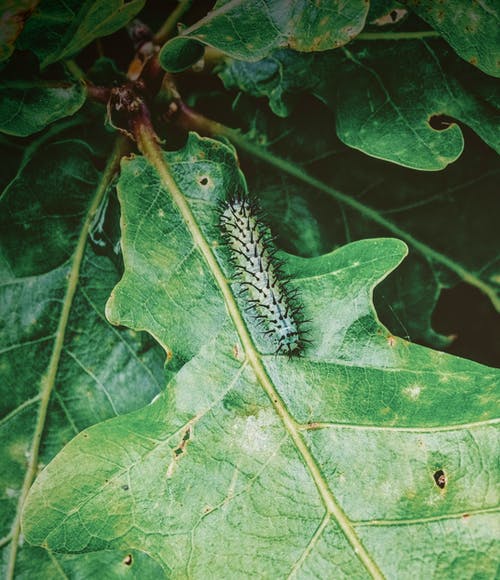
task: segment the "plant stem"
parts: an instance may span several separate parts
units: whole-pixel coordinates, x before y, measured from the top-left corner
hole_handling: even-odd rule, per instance
[[[159,45],[163,45],[170,36],[174,30],[179,20],[182,16],[189,8],[193,0],[179,0],[177,7],[173,10],[167,19],[161,27],[157,32],[154,37],[154,42]]]
[[[232,291],[209,245],[199,227],[187,201],[174,180],[159,144],[159,140],[147,117],[144,122],[137,120],[134,126],[134,133],[139,149],[159,174],[161,181],[179,210],[196,246],[206,261],[224,298],[228,312],[238,333],[248,361],[262,387],[268,396],[274,408],[307,467],[322,499],[327,515],[333,516],[359,559],[373,578],[382,579],[382,573],[359,539],[351,523],[338,503],[324,478],[320,468],[305,442],[295,421],[290,414],[274,386],[255,347],[244,322]]]
[[[353,40],[408,40],[412,39],[435,38],[440,38],[441,34],[437,31],[433,30],[425,30],[427,31],[399,32],[363,32],[357,35]]]
[[[41,440],[43,433],[49,404],[54,387],[61,357],[69,317],[78,282],[89,230],[95,214],[106,192],[108,186],[119,167],[119,162],[127,147],[126,141],[119,137],[88,209],[73,256],[65,295],[59,320],[53,349],[46,373],[42,378],[39,392],[40,402],[29,456],[28,465],[18,501],[17,509],[11,532],[11,547],[7,565],[6,580],[13,580],[20,534],[22,509],[38,468],[38,460]]]
[[[409,233],[384,217],[380,212],[337,190],[309,174],[299,165],[277,156],[266,149],[249,141],[240,132],[208,118],[189,108],[183,102],[177,102],[178,114],[174,119],[176,123],[187,130],[194,130],[206,135],[226,137],[239,148],[307,184],[325,193],[369,219],[403,240],[422,254],[428,259],[444,266],[456,274],[465,282],[479,289],[489,298],[496,309],[500,312],[500,299],[496,294],[495,289],[479,278],[476,274],[469,271],[452,259],[417,239]]]
[[[85,74],[72,58],[64,61],[64,64],[68,70],[74,77],[83,82],[85,82]]]

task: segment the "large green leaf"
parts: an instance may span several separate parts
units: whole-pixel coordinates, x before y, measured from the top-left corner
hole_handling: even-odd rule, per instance
[[[90,162],[91,149],[80,142],[65,141],[40,147],[29,156],[1,200],[0,257],[0,462],[0,535],[3,539],[0,575],[4,577],[5,568],[13,558],[8,533],[15,532],[18,503],[31,452],[48,366],[61,330],[59,324],[68,298],[66,294],[75,257],[76,238],[84,220],[86,208],[98,184],[97,173]],[[40,468],[47,464],[75,434],[94,423],[142,407],[159,393],[163,385],[163,352],[143,334],[111,327],[104,317],[104,305],[120,274],[111,259],[88,248],[79,273],[78,285],[65,329],[66,334],[45,425],[43,442],[38,459]],[[82,577],[81,567],[95,568],[100,565],[111,571],[122,569],[130,573],[139,569],[152,570],[156,566],[144,554],[133,555],[133,564],[122,564],[126,554],[120,553],[84,557],[80,562],[23,545],[15,572],[18,578],[57,577],[63,569],[72,577]]]
[[[212,46],[235,58],[251,61],[255,61],[267,56],[274,48],[287,47],[304,52],[321,51],[344,45],[360,32],[364,25],[369,5],[366,0],[353,0],[346,2],[335,0],[325,3],[318,2],[314,4],[304,0],[292,2],[288,0],[260,0],[256,2],[249,0],[224,0],[216,3],[214,9],[208,15],[173,39],[164,46],[160,54],[161,63],[167,70],[175,72],[186,69],[193,64],[203,55],[204,45]]]
[[[335,112],[335,129],[340,139],[348,145],[372,156],[417,169],[432,170],[442,169],[461,155],[464,144],[462,133],[457,124],[452,124],[445,130],[436,130],[430,125],[433,117],[445,114],[466,123],[490,146],[500,152],[498,103],[497,90],[492,79],[479,72],[473,73],[453,61],[442,41],[407,40],[376,43],[359,41],[342,50],[310,55],[285,50],[277,51],[270,57],[256,63],[233,61],[223,70],[222,77],[227,87],[235,87],[255,96],[267,96],[272,110],[281,117],[288,115],[294,103],[304,92],[313,94]]]
[[[299,289],[306,317],[310,319],[310,345],[301,359],[274,355],[249,316],[244,324],[229,285],[216,263],[202,260],[211,246],[227,276],[225,249],[219,247],[216,206],[225,193],[244,187],[232,151],[219,143],[192,135],[183,151],[165,154],[180,190],[187,196],[192,216],[172,202],[164,186],[164,177],[139,156],[123,162],[119,190],[122,212],[122,244],[126,269],[106,308],[112,322],[149,330],[175,359],[187,361],[157,400],[139,411],[96,425],[79,434],[44,470],[33,487],[24,512],[24,532],[28,541],[57,551],[72,552],[105,549],[141,549],[162,563],[167,575],[182,577],[339,577],[385,576],[402,578],[431,576],[436,570],[451,570],[454,577],[493,576],[496,570],[492,525],[497,503],[496,430],[499,372],[472,362],[435,352],[391,336],[378,322],[372,306],[372,288],[402,261],[407,249],[402,242],[392,239],[366,240],[349,244],[330,254],[310,259],[284,256],[294,286]]]
[[[16,46],[18,48],[32,50],[38,57],[42,67],[65,58],[71,57],[97,38],[109,35],[123,27],[143,8],[145,0],[131,0],[127,2],[123,0],[86,0],[82,2],[78,0],[42,0],[35,11],[26,24]]]
[[[441,34],[461,57],[485,72],[496,77],[500,76],[500,8],[497,0],[483,0],[479,2],[472,2],[468,0],[453,0],[445,2],[437,2],[433,0],[401,0]]]

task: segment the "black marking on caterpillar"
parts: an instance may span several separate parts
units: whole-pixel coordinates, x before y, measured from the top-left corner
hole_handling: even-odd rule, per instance
[[[297,290],[291,290],[288,285],[289,279],[284,276],[281,262],[277,257],[269,227],[262,220],[262,212],[256,200],[242,194],[234,194],[220,205],[220,225],[224,239],[231,251],[231,260],[237,275],[242,291],[246,296],[248,304],[246,310],[251,312],[264,336],[271,340],[276,349],[276,354],[284,354],[290,357],[300,355],[308,341],[303,336],[302,323],[303,325],[302,307],[297,300]]]

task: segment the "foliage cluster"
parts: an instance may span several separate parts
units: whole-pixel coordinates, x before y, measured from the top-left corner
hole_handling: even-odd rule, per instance
[[[370,0],[335,1],[279,0],[218,0],[209,12],[206,3],[108,0],[2,0],[0,34],[0,145],[2,156],[0,211],[0,393],[1,574],[9,578],[164,578],[341,578],[494,578],[498,563],[498,412],[500,383],[495,329],[500,281],[497,254],[500,43],[498,1]],[[217,206],[226,194],[247,190],[259,198],[277,241],[285,269],[309,322],[308,345],[300,358],[276,355],[256,330],[254,319],[239,295],[217,221]]]

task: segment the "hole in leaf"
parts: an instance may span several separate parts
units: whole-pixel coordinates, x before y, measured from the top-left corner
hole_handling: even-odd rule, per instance
[[[447,481],[446,476],[443,470],[438,470],[434,473],[433,477],[436,484],[440,489],[443,489],[446,485]]]
[[[456,124],[456,120],[449,116],[444,114],[438,114],[432,115],[429,119],[429,124],[434,130],[441,131],[448,129],[452,124]]]
[[[125,483],[122,487],[123,490],[125,491],[129,490],[129,486],[126,484]]]
[[[133,559],[131,554],[127,554],[123,561],[123,564],[127,566],[131,566],[133,562]]]
[[[200,185],[205,186],[207,185],[209,181],[207,177],[205,176],[201,178],[200,179],[199,181]]]
[[[184,453],[186,451],[186,447],[191,435],[191,429],[192,428],[188,427],[185,432],[180,443],[177,448],[174,449],[174,456],[177,457]]]
[[[400,21],[406,17],[408,12],[407,10],[402,8],[397,8],[399,9],[394,9],[384,14],[371,22],[374,24],[381,27],[393,24]]]

